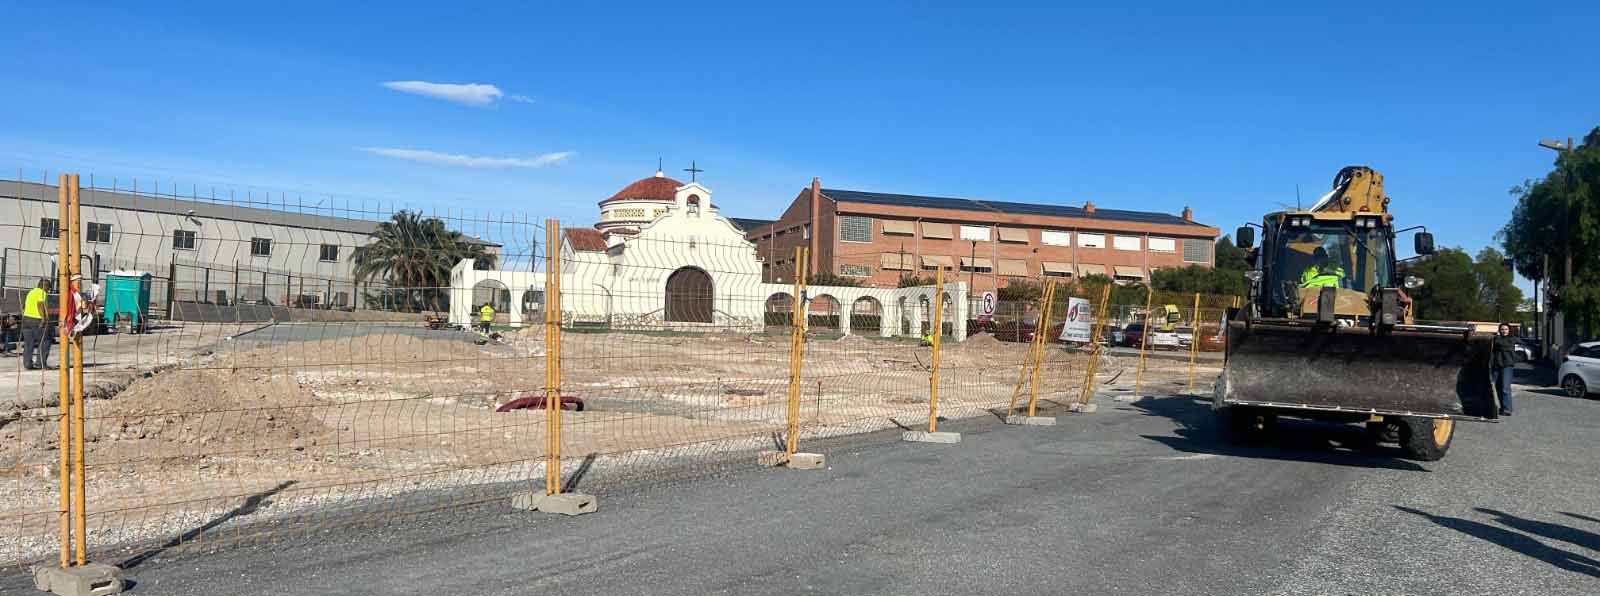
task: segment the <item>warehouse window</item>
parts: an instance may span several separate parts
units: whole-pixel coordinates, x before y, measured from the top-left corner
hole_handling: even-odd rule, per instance
[[[43,239],[58,239],[60,236],[60,220],[53,218],[41,218],[40,223],[40,228],[39,237]]]
[[[320,251],[319,260],[323,262],[338,262],[338,257],[339,247],[334,244],[320,244]]]
[[[1186,262],[1197,263],[1205,263],[1209,261],[1211,243],[1203,239],[1183,239],[1183,259]]]
[[[872,219],[864,216],[843,216],[839,217],[840,240],[847,242],[860,242],[864,243],[872,241]]]
[[[272,240],[267,238],[255,237],[251,239],[251,247],[250,252],[251,256],[271,256]]]
[[[174,230],[173,235],[173,248],[179,250],[195,250],[196,244],[196,237],[197,235],[195,231],[181,230]]]
[[[94,243],[111,243],[111,235],[112,225],[108,224],[89,222],[87,225],[86,241]]]
[[[869,277],[872,273],[872,269],[867,265],[841,264],[840,271],[842,276],[855,277]]]
[[[1116,250],[1133,251],[1137,251],[1141,249],[1140,237],[1130,236],[1122,236],[1118,235],[1113,237],[1113,245]]]
[[[1094,234],[1080,233],[1078,236],[1079,246],[1087,248],[1105,248],[1105,237],[1101,234]]]
[[[1160,238],[1152,237],[1148,239],[1149,245],[1149,250],[1153,252],[1164,253],[1171,253],[1176,252],[1176,247],[1175,240],[1170,238]]]
[[[1071,246],[1071,233],[1066,231],[1046,230],[1041,230],[1041,243],[1045,245],[1062,246]]]

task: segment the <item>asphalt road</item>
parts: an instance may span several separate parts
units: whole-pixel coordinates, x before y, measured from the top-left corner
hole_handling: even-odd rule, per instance
[[[961,445],[900,444],[891,432],[824,446],[830,467],[820,471],[746,469],[601,493],[600,513],[574,518],[515,513],[495,504],[472,514],[418,518],[399,527],[319,533],[277,545],[155,560],[130,570],[135,594],[453,594],[1320,594],[1588,594],[1600,587],[1600,458],[1593,456],[1600,402],[1522,392],[1517,416],[1499,424],[1462,424],[1449,457],[1437,463],[1398,460],[1395,448],[1346,450],[1362,442],[1359,428],[1291,422],[1275,446],[1237,449],[1216,441],[1208,408],[1183,396],[1124,403],[1102,400],[1099,413],[1064,416],[1056,427],[1007,427],[990,418],[944,425],[965,434]],[[0,593],[23,586],[14,578],[0,581]]]

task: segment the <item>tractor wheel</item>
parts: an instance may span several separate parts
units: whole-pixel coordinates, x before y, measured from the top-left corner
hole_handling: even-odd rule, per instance
[[[1271,435],[1276,425],[1276,414],[1261,409],[1235,406],[1220,411],[1222,425],[1230,442],[1236,445],[1255,445],[1266,441]]]
[[[1444,457],[1450,446],[1453,439],[1454,421],[1447,418],[1404,417],[1400,421],[1399,436],[1401,445],[1408,458],[1424,461],[1436,461]]]

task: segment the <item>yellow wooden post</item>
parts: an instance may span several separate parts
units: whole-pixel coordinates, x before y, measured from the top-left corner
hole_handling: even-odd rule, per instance
[[[795,252],[794,304],[792,312],[790,375],[788,391],[788,404],[784,461],[788,461],[796,454],[798,447],[800,405],[804,342],[804,330],[807,315],[804,297],[807,286],[806,279],[808,275],[808,251],[806,247],[796,247]]]
[[[58,326],[57,331],[62,352],[59,362],[58,388],[59,424],[59,476],[60,484],[59,515],[60,566],[67,569],[72,563],[71,497],[73,485],[72,480],[71,449],[73,442],[70,378],[68,368],[71,348],[65,326]],[[70,217],[69,175],[61,174],[58,184],[58,222],[59,220],[56,287],[59,296],[65,296],[60,292],[69,285],[69,249],[70,231],[76,228]],[[41,327],[49,321],[47,303],[41,306]],[[41,336],[48,331],[48,326],[40,329]],[[58,299],[58,305],[65,302]]]
[[[1044,293],[1044,306],[1036,326],[1035,340],[1032,345],[1033,355],[1033,367],[1031,373],[1030,399],[1028,405],[1028,416],[1033,418],[1036,414],[1036,405],[1038,397],[1041,371],[1046,352],[1046,347],[1051,339],[1048,337],[1049,323],[1053,312],[1054,298],[1057,286],[1054,280],[1048,280]]]
[[[1024,361],[1019,370],[1019,375],[1014,387],[1010,402],[1006,411],[1009,416],[1016,408],[1016,402],[1021,395],[1023,389],[1029,382],[1038,364],[1037,360],[1038,356],[1037,344],[1039,337],[1039,323],[1036,319],[1036,331],[1034,339],[1025,355]],[[1049,303],[1051,292],[1056,280],[1046,280],[1042,288],[1040,300],[1036,313],[1043,313]]]
[[[942,325],[944,289],[944,268],[941,264],[936,273],[932,337],[931,344],[930,405],[928,427],[928,433],[937,432],[937,426],[942,333]]]
[[[1188,382],[1186,393],[1193,396],[1194,383],[1199,345],[1201,338],[1201,324],[1199,311],[1200,293],[1195,293],[1194,304],[1191,316],[1191,349]]]
[[[1152,320],[1151,313],[1153,302],[1153,288],[1147,288],[1147,298],[1143,328],[1141,339],[1138,364],[1136,370],[1135,396],[1142,396],[1142,377],[1145,367],[1146,350],[1148,345],[1148,339],[1152,330],[1151,325]]]

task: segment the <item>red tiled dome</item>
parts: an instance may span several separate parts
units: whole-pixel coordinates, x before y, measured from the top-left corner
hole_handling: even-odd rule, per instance
[[[602,204],[613,201],[631,199],[643,199],[669,201],[673,200],[676,189],[683,186],[683,182],[661,175],[641,179],[634,182],[601,203]]]

